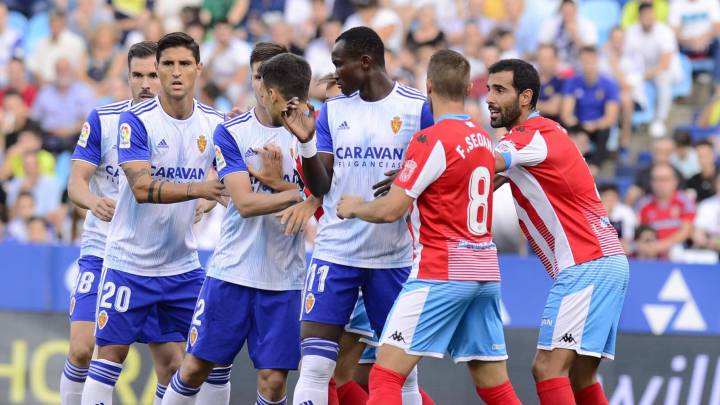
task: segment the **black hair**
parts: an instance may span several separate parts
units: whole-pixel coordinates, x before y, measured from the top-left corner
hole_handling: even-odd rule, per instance
[[[579,53],[580,54],[588,53],[597,54],[598,52],[597,48],[595,46],[589,45],[588,46],[584,46],[580,48]]]
[[[540,84],[539,75],[534,67],[526,61],[519,59],[503,59],[490,66],[487,73],[492,74],[508,71],[513,72],[513,86],[517,92],[519,94],[528,89],[532,91],[531,108],[535,110],[539,94]]]
[[[673,140],[677,146],[692,146],[692,136],[690,132],[686,129],[675,129],[673,136]]]
[[[618,194],[619,194],[619,189],[617,185],[613,183],[602,183],[598,185],[598,192],[602,194],[603,193],[608,191],[612,191]]]
[[[133,44],[128,51],[127,60],[129,68],[133,58],[145,58],[157,55],[158,46],[156,42],[150,41],[144,41]]]
[[[339,43],[340,41],[344,41],[344,48],[345,52],[354,57],[359,58],[364,55],[370,56],[377,65],[384,68],[385,66],[384,54],[385,48],[381,38],[375,31],[368,27],[362,26],[349,29],[338,36],[335,43]]]
[[[634,240],[637,241],[644,232],[649,231],[653,232],[656,236],[657,235],[657,231],[651,226],[647,225],[639,225],[635,230],[634,236]]]
[[[296,97],[303,101],[308,99],[309,88],[311,77],[311,69],[307,61],[302,57],[289,53],[285,53],[275,56],[266,61],[260,66],[259,73],[266,87],[277,89],[287,100]]]
[[[162,52],[169,48],[182,47],[191,51],[197,64],[200,62],[200,55],[199,46],[192,37],[185,33],[181,32],[174,32],[164,35],[157,43],[157,47],[156,60],[159,62]]]
[[[710,148],[714,150],[714,146],[712,142],[707,139],[703,139],[698,141],[694,144],[695,149],[696,148],[700,146],[705,146]]]
[[[653,10],[653,6],[652,3],[640,2],[638,5],[638,14],[647,9]]]
[[[254,47],[251,53],[250,58],[250,66],[252,67],[255,63],[260,62],[264,62],[276,56],[284,53],[288,53],[288,49],[284,46],[275,43],[267,42],[258,42]]]

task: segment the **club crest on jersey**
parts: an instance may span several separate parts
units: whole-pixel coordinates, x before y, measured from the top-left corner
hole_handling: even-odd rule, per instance
[[[200,153],[204,153],[205,150],[207,145],[207,140],[204,135],[200,135],[197,140],[197,146]]]
[[[403,169],[400,174],[398,179],[402,182],[404,182],[408,181],[416,169],[417,168],[417,164],[414,160],[410,159],[405,162]]]
[[[103,309],[98,315],[97,320],[98,328],[102,330],[105,327],[107,323],[109,318],[107,312]]]
[[[90,126],[88,122],[85,122],[82,127],[78,141],[78,146],[85,147],[87,146],[87,143],[91,130]]]
[[[131,128],[128,123],[123,123],[120,127],[119,131],[120,139],[119,148],[126,149],[130,148],[131,142]]]
[[[226,162],[219,146],[215,145],[215,157],[217,170],[219,171],[225,168],[226,166]]]
[[[391,121],[391,128],[394,134],[397,135],[400,130],[402,126],[402,121],[400,117],[399,116],[395,116]]]
[[[69,315],[71,315],[73,314],[76,302],[74,295],[70,300],[69,311]]]
[[[189,336],[189,340],[190,346],[192,346],[196,343],[198,336],[198,332],[196,327],[194,326],[193,326],[190,331]]]
[[[312,310],[316,301],[314,296],[313,293],[308,293],[305,300],[305,312],[309,314]]]

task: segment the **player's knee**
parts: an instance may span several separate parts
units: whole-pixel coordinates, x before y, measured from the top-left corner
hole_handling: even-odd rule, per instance
[[[94,345],[84,342],[70,341],[70,347],[68,357],[72,364],[78,367],[84,368],[88,368],[92,358],[94,347]]]
[[[277,370],[270,370],[267,369],[258,371],[258,389],[265,398],[275,401],[282,399],[285,393],[286,379],[285,373]]]
[[[175,372],[181,368],[182,362],[182,357],[178,358],[170,358],[164,361],[159,362],[155,365],[155,369],[158,381],[162,382],[166,381],[169,382],[172,376]]]
[[[568,376],[567,370],[563,370],[563,367],[555,362],[549,356],[543,357],[537,356],[533,363],[532,372],[535,381],[541,381],[552,378]]]
[[[214,364],[205,362],[195,357],[187,356],[179,368],[180,376],[181,380],[187,385],[194,388],[200,387],[207,378],[211,372]]]

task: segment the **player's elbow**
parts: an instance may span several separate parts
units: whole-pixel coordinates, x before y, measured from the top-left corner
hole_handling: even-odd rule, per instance
[[[136,184],[136,185],[131,188],[134,197],[139,204],[148,203],[149,201],[148,191],[148,187],[146,186]]]
[[[233,199],[233,203],[235,206],[238,212],[243,218],[247,218],[254,217],[260,215],[260,214],[256,206],[252,202],[245,199]]]
[[[406,210],[402,209],[391,209],[381,212],[379,218],[381,223],[390,223],[395,222],[399,220],[406,214]]]

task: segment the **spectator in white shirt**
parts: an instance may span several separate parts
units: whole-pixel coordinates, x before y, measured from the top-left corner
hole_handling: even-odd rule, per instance
[[[714,60],[713,76],[716,83],[720,83],[720,43],[717,38],[720,33],[720,3],[716,0],[675,0],[671,2],[668,18],[669,24],[675,32],[682,52],[691,57],[708,56]]]
[[[590,21],[579,15],[576,2],[573,0],[563,0],[560,6],[559,14],[545,21],[539,33],[540,44],[554,44],[558,50],[558,54],[561,62],[565,67],[579,68],[579,50],[586,46],[594,46],[597,42],[597,30],[594,24]]]
[[[602,202],[608,213],[611,223],[617,232],[625,251],[629,254],[634,236],[635,228],[638,222],[634,210],[621,202],[618,187],[614,184],[605,184],[598,187]]]
[[[61,10],[54,10],[50,17],[50,37],[40,40],[28,61],[28,67],[38,80],[44,83],[55,81],[56,65],[59,59],[65,59],[69,61],[74,65],[75,71],[81,72],[86,70],[86,66],[83,65],[87,58],[86,44],[81,37],[66,28],[65,16],[65,12]]]
[[[247,43],[234,37],[233,28],[225,18],[216,22],[214,29],[214,39],[203,47],[203,52],[206,57],[207,65],[205,69],[208,78],[233,102],[243,93],[243,88],[248,81],[249,73],[249,63],[251,48]]]
[[[674,33],[666,24],[656,21],[652,4],[643,2],[639,6],[639,23],[629,27],[626,36],[627,51],[641,56],[645,67],[644,78],[654,83],[657,90],[657,104],[653,121],[650,127],[650,135],[656,137],[661,137],[667,134],[665,123],[668,116],[672,102],[672,84],[677,81],[681,74],[681,71],[677,57],[677,43]]]
[[[5,87],[7,84],[7,68],[10,62],[20,49],[22,38],[21,34],[16,31],[8,25],[7,15],[8,13],[7,5],[3,3],[0,3],[0,87]]]
[[[720,191],[713,196],[703,201],[699,204],[695,220],[695,230],[693,236],[693,242],[695,247],[714,250],[720,253]],[[716,174],[715,183],[716,190],[720,190],[720,174]]]
[[[400,16],[392,10],[387,8],[381,7],[378,0],[351,0],[357,12],[348,17],[343,28],[343,31],[360,26],[367,26],[375,30],[382,39],[385,47],[397,53],[400,51],[403,44],[404,37],[403,25]]]

